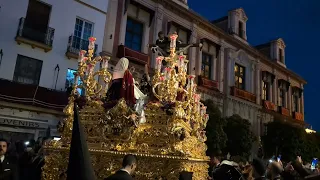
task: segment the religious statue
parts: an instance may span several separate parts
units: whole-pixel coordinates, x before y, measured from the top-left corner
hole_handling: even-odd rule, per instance
[[[158,34],[158,39],[156,40],[156,44],[150,44],[149,46],[151,49],[153,53],[158,53],[156,54],[162,56],[166,57],[170,55],[170,42],[171,42],[168,37],[164,36],[164,34],[161,30]],[[177,54],[179,54],[182,52],[183,52],[191,47],[199,47],[201,52],[202,49],[202,40],[200,40],[200,43],[189,43],[191,44],[184,43],[180,40],[178,39],[176,42]],[[173,34],[177,34],[176,32]],[[164,60],[163,62],[165,62]]]
[[[128,59],[123,57],[119,61],[115,67],[113,73],[111,85],[106,95],[106,100],[112,103],[112,102],[116,104],[121,98],[124,98],[129,106],[132,107],[136,104],[136,100],[142,99],[146,99],[146,95],[142,93],[138,87],[137,87],[134,79],[131,72],[130,72],[128,68],[129,64],[129,60]]]
[[[152,86],[151,79],[149,75],[148,69],[149,69],[148,65],[146,63],[145,67],[145,71],[140,82],[140,88],[142,92],[150,98],[152,99]]]

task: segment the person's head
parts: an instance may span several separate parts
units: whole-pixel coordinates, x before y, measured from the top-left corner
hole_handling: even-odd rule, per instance
[[[126,154],[128,155],[125,155],[124,159],[123,157],[122,167],[125,169],[131,174],[135,171],[137,165],[137,161],[136,156],[135,156],[131,154]]]
[[[179,176],[179,180],[192,180],[193,174],[192,172],[183,171],[181,172],[180,172]]]
[[[251,164],[253,168],[253,175],[255,178],[259,178],[265,175],[265,171],[266,171],[264,163],[259,159],[253,159],[252,163]]]
[[[8,145],[7,141],[4,139],[0,139],[0,156],[1,156],[5,155],[7,151]]]
[[[267,177],[272,179],[273,178],[278,176],[282,173],[283,169],[279,163],[277,162],[273,162],[269,164],[267,170]]]
[[[158,38],[162,40],[163,38],[164,40],[164,34],[161,30],[158,34]]]
[[[247,179],[253,179],[253,169],[252,165],[248,164],[250,165],[246,165],[243,169],[242,173],[246,180]]]
[[[213,155],[212,157],[211,155],[210,164],[210,165],[217,166],[219,163],[220,165],[221,160],[221,156],[219,155]]]

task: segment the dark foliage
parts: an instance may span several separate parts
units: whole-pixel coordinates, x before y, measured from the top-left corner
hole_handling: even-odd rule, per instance
[[[240,117],[239,115],[234,115],[232,116],[227,118],[227,122],[225,127],[224,128],[224,132],[226,133],[227,137],[227,144],[225,150],[225,152],[229,152],[231,156],[240,156],[246,158],[250,156],[253,143],[256,139],[254,135],[251,130],[251,125],[249,121]]]
[[[207,100],[203,103],[207,106],[207,113],[209,114],[209,118],[206,129],[206,133],[207,139],[206,143],[208,147],[207,154],[207,155],[211,156],[212,155],[221,154],[222,150],[224,149],[226,145],[227,137],[223,129],[226,123],[224,118],[221,117],[221,113],[219,109],[214,103],[212,100]]]
[[[297,155],[301,155],[304,161],[310,161],[314,157],[318,157],[320,153],[320,147],[319,142],[320,142],[317,134],[307,134],[304,128],[299,126],[293,125],[292,124],[277,120],[266,124],[267,130],[266,134],[262,138],[265,153],[266,153],[267,157],[271,157],[272,155],[276,155],[281,154],[284,161],[290,161],[295,159]]]

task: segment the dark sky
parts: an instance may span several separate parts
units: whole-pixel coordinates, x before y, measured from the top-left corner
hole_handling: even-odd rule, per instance
[[[262,44],[271,40],[282,37],[286,44],[286,63],[287,67],[306,79],[308,83],[305,87],[304,93],[305,99],[305,118],[306,122],[312,125],[314,129],[320,131],[320,119],[319,121],[320,108],[319,104],[320,100],[320,81],[319,77],[320,69],[320,10],[320,0],[188,0],[189,7],[200,14],[208,20],[214,20],[227,15],[228,10],[243,7],[248,17],[247,26],[247,32],[248,42],[252,45]]]

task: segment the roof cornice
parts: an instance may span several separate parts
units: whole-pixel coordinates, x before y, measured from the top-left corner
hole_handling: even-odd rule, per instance
[[[173,12],[185,18],[189,17],[189,19],[195,23],[201,28],[215,35],[219,38],[223,39],[227,42],[238,48],[243,49],[248,53],[255,58],[257,58],[264,63],[269,65],[276,69],[281,71],[293,77],[302,83],[305,84],[307,83],[306,80],[294,72],[284,67],[273,61],[253,47],[249,45],[242,42],[213,24],[209,21],[190,9],[188,10],[181,8],[179,8],[179,5],[172,1],[166,0],[151,0],[158,3],[159,3],[163,5],[165,9],[170,9],[174,10]]]

